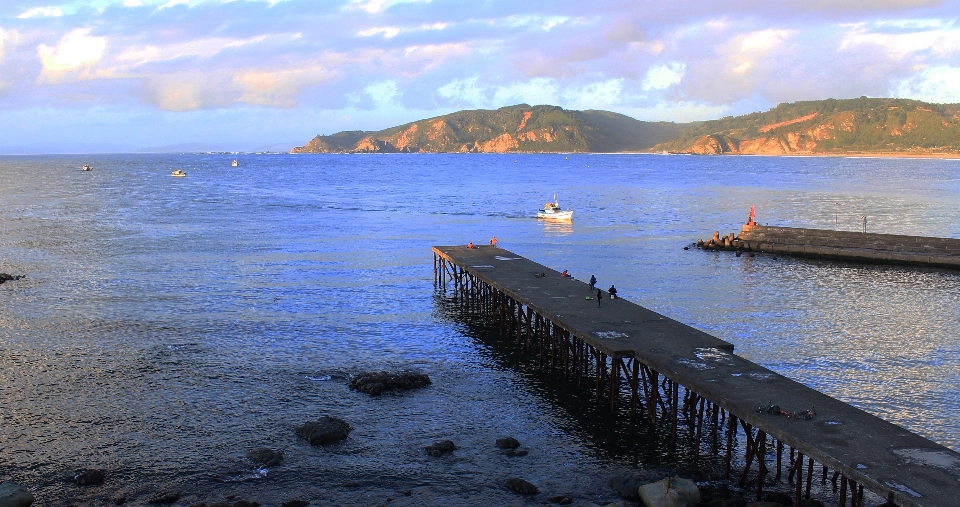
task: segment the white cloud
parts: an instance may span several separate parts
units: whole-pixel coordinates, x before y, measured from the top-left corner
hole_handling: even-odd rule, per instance
[[[384,37],[388,39],[393,37],[397,35],[401,32],[401,28],[391,27],[379,27],[377,28],[372,28],[365,30],[359,31],[358,35],[365,37],[373,36],[382,33]]]
[[[944,58],[960,51],[960,29],[947,25],[917,22],[904,27],[921,29],[913,32],[905,32],[898,30],[893,33],[887,33],[879,31],[871,31],[863,25],[854,25],[844,37],[838,49],[850,51],[858,49],[863,45],[875,45],[884,48],[893,59],[900,60],[917,53],[929,52]],[[937,29],[923,29],[933,27]]]
[[[520,82],[500,87],[493,93],[492,107],[500,107],[520,103],[526,103],[531,105],[548,104],[554,104],[558,102],[559,92],[559,87],[555,79],[543,78],[535,78],[525,82]]]
[[[159,46],[151,45],[129,48],[118,56],[116,60],[133,66],[137,66],[156,61],[167,61],[183,57],[194,57],[209,58],[227,49],[237,48],[262,42],[268,37],[262,35],[245,39],[213,38],[199,39]]]
[[[375,105],[379,108],[383,108],[392,106],[396,103],[400,96],[396,82],[392,80],[387,80],[381,82],[369,85],[364,88],[364,93],[370,96]]]
[[[58,7],[37,7],[24,12],[17,17],[20,19],[25,19],[39,17],[59,17],[65,15],[62,9]]]
[[[485,107],[490,103],[484,91],[477,83],[478,77],[472,77],[467,79],[455,79],[445,84],[437,89],[437,93],[441,96],[455,102],[462,102],[468,104],[472,107],[477,108]]]
[[[3,58],[8,44],[16,44],[19,39],[19,33],[15,30],[5,30],[0,27],[0,62]]]
[[[102,60],[106,47],[107,39],[103,37],[94,37],[89,35],[91,28],[78,28],[65,35],[55,47],[49,47],[43,44],[39,45],[37,50],[43,65],[43,69],[39,77],[39,83],[57,83],[72,74],[74,78],[88,78],[93,65]]]
[[[641,86],[643,90],[662,90],[668,88],[673,85],[680,83],[684,75],[686,66],[682,63],[678,62],[671,62],[669,66],[665,65],[654,66],[649,68],[644,78]]]
[[[567,108],[576,109],[609,109],[621,104],[623,101],[623,81],[620,79],[612,79],[604,81],[588,84],[579,88],[567,88],[561,95]]]
[[[238,101],[250,105],[289,108],[296,106],[296,97],[303,87],[318,84],[331,78],[335,74],[322,67],[316,66],[280,71],[250,71],[239,74],[234,79],[234,84],[242,91]]]
[[[350,5],[346,8],[353,10],[363,10],[369,13],[374,14],[386,9],[394,5],[404,3],[430,3],[431,0],[350,0]]]
[[[937,103],[960,103],[960,68],[943,65],[925,69],[920,73],[902,81],[898,85],[891,93],[896,97],[908,98]]]

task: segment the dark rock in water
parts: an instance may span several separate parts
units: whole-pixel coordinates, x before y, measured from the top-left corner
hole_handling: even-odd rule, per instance
[[[794,500],[792,495],[781,492],[769,492],[763,496],[763,501],[768,502],[777,503],[785,505],[790,506],[794,505]]]
[[[264,466],[276,466],[281,464],[283,457],[283,453],[280,451],[267,448],[257,448],[248,452],[246,457],[252,462]]]
[[[259,503],[251,501],[244,500],[240,500],[238,501],[233,503],[231,507],[259,507],[260,505]]]
[[[0,284],[1,284],[7,281],[13,281],[18,280],[25,277],[22,275],[16,275],[16,276],[5,273],[0,273]]]
[[[502,438],[497,438],[496,442],[497,447],[504,449],[514,449],[520,446],[520,442],[516,439],[512,437],[506,437]]]
[[[825,507],[821,501],[814,499],[803,499],[800,503],[800,507]]]
[[[621,497],[630,500],[638,500],[639,496],[638,489],[643,484],[635,477],[618,476],[617,477],[613,477],[608,480],[608,485],[615,489]]]
[[[515,457],[520,457],[525,456],[528,454],[528,450],[508,449],[503,452],[506,456]]]
[[[90,468],[77,471],[72,475],[72,481],[79,485],[94,485],[101,484],[104,479],[104,474],[101,470]]]
[[[171,504],[175,502],[182,496],[178,493],[170,492],[159,492],[150,497],[147,501],[148,503],[157,504]]]
[[[558,495],[549,498],[549,502],[556,503],[562,505],[567,505],[572,503],[572,498],[562,495]]]
[[[688,246],[684,246],[683,249],[683,250],[687,251],[685,250],[689,250],[689,247]]]
[[[33,503],[34,498],[31,492],[25,488],[12,482],[0,483],[0,506],[7,507],[28,507]]]
[[[339,418],[328,416],[324,416],[316,421],[308,422],[301,426],[295,429],[295,433],[299,436],[307,440],[313,445],[324,445],[336,442],[345,439],[353,428],[347,423]]]
[[[537,494],[539,491],[537,487],[531,483],[521,478],[511,478],[506,480],[505,485],[516,493],[527,495]]]
[[[303,500],[292,500],[282,503],[280,507],[304,507],[309,505],[309,501]]]
[[[116,505],[124,505],[126,502],[126,498],[124,497],[118,497],[113,500],[113,503]]]
[[[385,371],[371,372],[360,372],[350,380],[349,388],[372,395],[379,395],[385,392],[396,392],[423,387],[432,383],[426,374],[418,372],[404,370],[392,372]]]
[[[445,453],[452,452],[456,448],[454,443],[450,440],[442,440],[433,443],[429,446],[425,446],[425,450],[430,456],[438,457]]]

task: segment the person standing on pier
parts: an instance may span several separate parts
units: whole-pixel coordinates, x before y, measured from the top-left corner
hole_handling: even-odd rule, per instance
[[[490,241],[490,245],[496,247],[497,245],[497,239],[494,235]]]
[[[614,285],[610,285],[612,286],[608,289],[609,296],[610,294],[610,299],[617,299],[617,290]]]
[[[594,289],[597,282],[597,280],[594,275],[591,275],[591,277],[589,281],[589,286],[592,291]]]
[[[600,301],[602,298],[602,292],[598,287],[596,296],[598,303],[598,307],[600,307]]]

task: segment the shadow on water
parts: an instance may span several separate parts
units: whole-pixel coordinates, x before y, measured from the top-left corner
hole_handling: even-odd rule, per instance
[[[455,324],[462,335],[474,341],[480,354],[496,369],[514,372],[523,382],[522,388],[546,405],[560,428],[595,452],[597,459],[637,470],[639,478],[655,480],[670,474],[693,478],[707,496],[741,495],[749,500],[754,498],[758,478],[756,464],[745,472],[744,443],[747,437],[739,427],[731,440],[729,477],[726,464],[727,454],[724,431],[708,417],[703,417],[702,437],[698,442],[695,418],[680,411],[675,438],[670,423],[652,423],[647,417],[642,398],[634,411],[628,382],[621,380],[617,411],[611,414],[606,393],[597,396],[596,377],[585,375],[579,386],[576,378],[567,377],[562,368],[552,368],[547,357],[543,362],[535,351],[513,346],[515,342],[503,334],[495,322],[479,313],[465,311],[455,297],[438,288],[434,293],[435,307],[440,318]],[[793,453],[788,447],[782,448],[782,475],[774,476],[778,459],[776,447],[771,444],[764,453],[768,469],[762,488],[764,494],[777,491],[792,495],[795,485],[790,471]],[[824,472],[811,482],[811,492],[806,498],[818,498],[827,504],[836,503],[839,498],[837,486]],[[883,500],[869,492],[864,492],[865,506]],[[681,386],[681,407],[686,405],[686,389]]]

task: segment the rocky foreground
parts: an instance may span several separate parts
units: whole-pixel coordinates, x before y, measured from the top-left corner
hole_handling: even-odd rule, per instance
[[[511,505],[569,505],[589,507],[610,506],[684,507],[697,505],[707,507],[793,507],[793,497],[788,485],[783,484],[784,491],[768,491],[759,502],[754,491],[737,487],[736,482],[712,475],[709,471],[694,469],[655,469],[607,477],[599,492],[572,491],[563,483],[543,482],[520,476],[497,476],[496,472],[481,480],[489,481],[488,490],[464,491],[454,502],[459,505],[490,505],[490,491],[499,492],[498,497],[513,495],[516,501]],[[450,497],[430,485],[417,484],[395,490],[385,489],[379,485],[354,482],[326,484],[317,495],[306,495],[293,492],[255,490],[243,495],[225,492],[197,491],[187,487],[150,489],[123,484],[123,473],[88,467],[80,467],[63,481],[71,483],[74,493],[69,499],[53,504],[61,507],[150,506],[204,507],[304,507],[309,505],[414,506],[449,505]],[[350,382],[350,388],[376,396],[386,392],[400,394],[406,390],[426,387],[432,382],[424,373],[406,370],[357,373]],[[333,415],[325,414],[314,420],[308,420],[292,429],[305,446],[321,446],[335,452],[338,444],[351,437],[354,427],[351,423]],[[458,453],[465,449],[455,443],[456,435],[422,446],[422,455],[447,467],[457,467]],[[532,449],[513,436],[504,436],[485,444],[487,451],[504,459],[522,462]],[[265,447],[248,450],[245,457],[252,467],[265,475],[269,469],[282,469],[285,456],[281,450]],[[0,507],[29,507],[35,503],[34,492],[13,482],[0,483]],[[823,503],[815,498],[801,501],[801,507],[823,507]],[[316,477],[321,483],[327,479]]]

